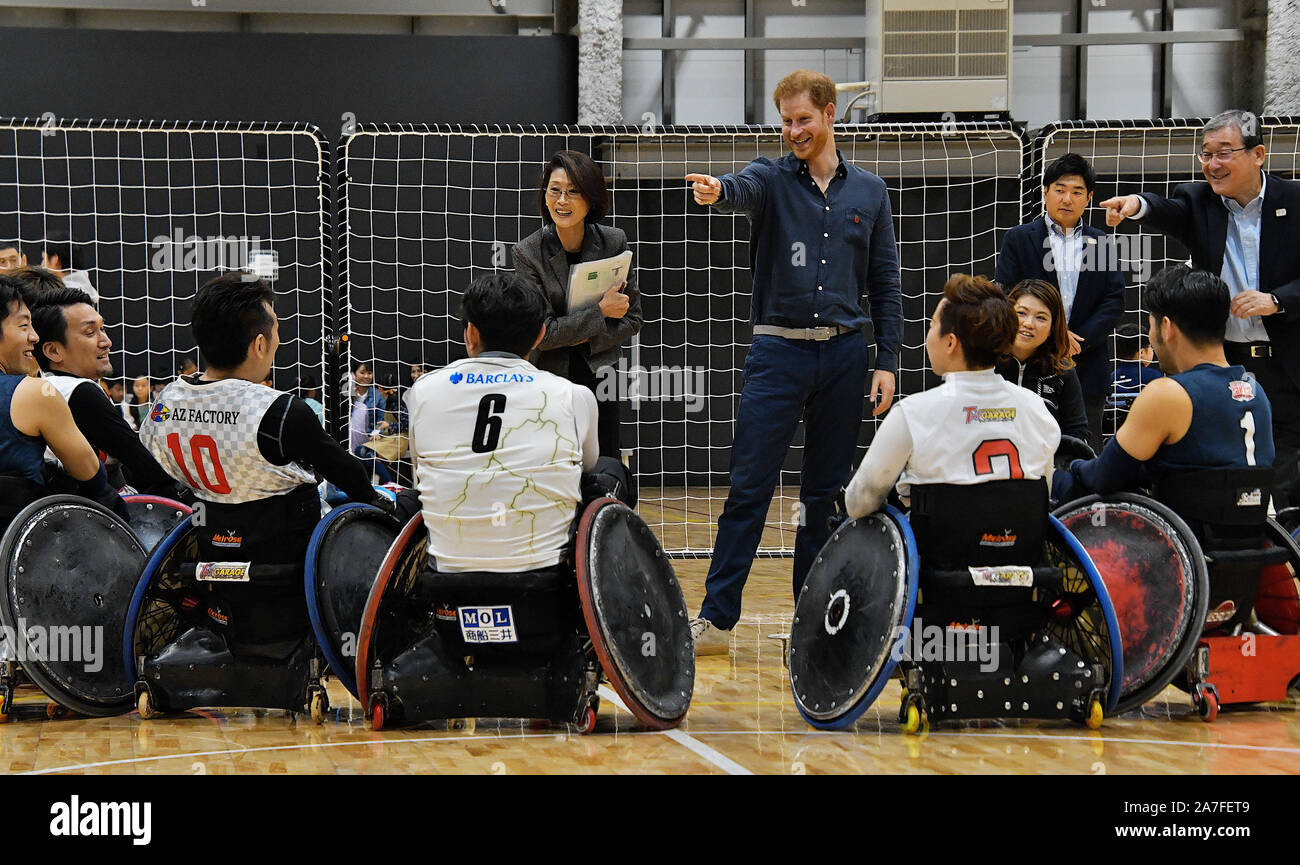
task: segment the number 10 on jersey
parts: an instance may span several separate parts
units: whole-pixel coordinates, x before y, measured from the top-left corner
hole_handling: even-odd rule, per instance
[[[203,488],[220,495],[230,494],[231,488],[221,464],[215,440],[210,435],[202,434],[190,436],[188,449],[191,464],[187,464],[186,457],[181,445],[180,434],[174,432],[167,435],[166,440],[168,448],[173,458],[191,488]],[[199,479],[196,483],[194,475],[196,471]],[[194,466],[195,472],[191,472],[190,465]]]

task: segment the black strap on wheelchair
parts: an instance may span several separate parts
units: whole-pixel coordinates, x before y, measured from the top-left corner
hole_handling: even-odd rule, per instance
[[[916,538],[919,560],[934,570],[960,570],[970,566],[1039,565],[1047,526],[1048,490],[1045,480],[1016,479],[992,481],[974,485],[930,484],[912,486],[908,518]]]
[[[1158,479],[1153,486],[1153,497],[1169,507],[1188,524],[1205,551],[1257,550],[1263,546],[1273,472],[1272,467],[1243,467],[1175,472]]]

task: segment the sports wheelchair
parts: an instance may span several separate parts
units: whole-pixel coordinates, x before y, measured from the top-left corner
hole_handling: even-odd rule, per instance
[[[920,485],[912,487],[908,516],[892,507],[840,526],[816,558],[796,603],[788,653],[790,682],[798,711],[814,727],[837,730],[851,725],[872,704],[896,669],[904,682],[899,718],[905,732],[917,732],[925,721],[977,718],[1069,718],[1096,728],[1118,700],[1122,668],[1118,626],[1106,588],[1079,542],[1049,513],[1045,481],[1017,479],[970,485]]]
[[[597,692],[603,676],[631,713],[648,728],[663,729],[677,725],[687,712],[693,691],[694,653],[685,603],[671,566],[652,532],[632,510],[613,498],[597,498],[583,510],[572,547],[558,566],[523,573],[439,572],[425,552],[427,537],[420,514],[412,518],[389,549],[363,607],[355,664],[356,692],[375,730],[394,722],[487,717],[534,718],[574,724],[581,733],[593,732],[600,700]],[[327,653],[334,651],[335,633],[318,631]],[[318,589],[332,597],[337,591],[328,581]]]
[[[1202,719],[1213,721],[1224,704],[1286,700],[1288,686],[1300,678],[1300,547],[1267,512],[1272,468],[1194,470],[1163,478],[1152,487],[1150,497],[1136,493],[1090,496],[1062,505],[1055,514],[1089,552],[1114,597],[1123,637],[1124,675],[1117,713],[1136,709],[1172,684],[1189,693]]]
[[[132,703],[131,682],[122,675],[122,615],[149,551],[172,526],[187,519],[191,509],[178,501],[151,496],[127,496],[124,500],[130,524],[97,503],[76,495],[62,494],[38,499],[19,512],[9,525],[0,544],[5,599],[0,604],[0,620],[5,630],[0,642],[0,722],[9,718],[15,687],[28,679],[52,699],[45,709],[49,718],[60,718],[71,712],[93,716],[109,716],[128,711]]]

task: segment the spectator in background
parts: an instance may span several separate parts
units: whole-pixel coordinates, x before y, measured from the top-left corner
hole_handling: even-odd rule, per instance
[[[349,434],[349,448],[352,453],[359,456],[358,450],[367,444],[378,424],[384,419],[385,407],[385,400],[379,388],[375,385],[373,369],[368,362],[360,361],[354,366],[352,374],[352,389]]]
[[[49,231],[42,247],[42,259],[41,266],[57,274],[68,287],[78,288],[90,296],[94,304],[98,303],[99,295],[91,282],[88,272],[77,268],[77,260],[72,243],[66,231]]]
[[[8,272],[8,275],[20,280],[34,300],[47,293],[61,292],[65,288],[65,284],[60,276],[54,272],[41,267],[29,267],[25,266]]]
[[[125,389],[123,380],[115,378],[113,379],[101,379],[100,384],[105,393],[114,404],[120,406],[124,399],[125,395]]]
[[[1070,342],[1060,295],[1055,286],[1045,281],[1030,279],[1017,284],[1008,295],[1018,319],[1018,329],[1009,354],[998,363],[996,369],[1004,378],[1034,392],[1042,399],[1064,435],[1087,441],[1091,438],[1080,383],[1069,354]]]
[[[144,421],[148,418],[150,407],[152,403],[149,378],[145,376],[139,376],[132,380],[132,394],[129,402],[123,403],[123,414],[138,433]]]
[[[409,374],[408,387],[412,385],[424,374],[428,371],[428,367],[421,361],[410,363],[408,368]]]
[[[319,376],[312,372],[308,372],[299,377],[296,390],[298,395],[315,413],[322,426],[325,426],[324,406],[319,399],[321,387]]]
[[[384,400],[384,417],[376,423],[368,442],[357,449],[357,455],[378,477],[381,483],[392,483],[396,479],[391,464],[407,457],[409,445],[408,428],[408,417],[403,400],[399,397],[396,375],[385,374],[378,377],[377,386]]]
[[[185,357],[180,362],[177,368],[176,378],[179,378],[193,375],[199,372],[196,362],[191,357]]]
[[[1058,290],[1066,317],[1069,357],[1073,359],[1082,393],[1090,435],[1082,437],[1098,447],[1102,409],[1109,395],[1110,360],[1108,338],[1124,312],[1125,282],[1118,256],[1106,233],[1085,223],[1083,217],[1095,191],[1095,176],[1091,165],[1079,154],[1068,153],[1051,162],[1044,170],[1042,191],[1044,216],[1007,232],[997,261],[995,281],[1011,287],[1029,279],[1047,282]],[[1062,434],[1078,435],[1068,430],[1062,422]]]
[[[1130,403],[1147,383],[1164,375],[1157,366],[1153,366],[1154,352],[1136,324],[1128,323],[1117,329],[1115,336],[1118,361],[1112,376],[1112,400]]]
[[[11,243],[0,241],[0,274],[27,266],[27,256],[21,252],[20,245],[16,242]]]

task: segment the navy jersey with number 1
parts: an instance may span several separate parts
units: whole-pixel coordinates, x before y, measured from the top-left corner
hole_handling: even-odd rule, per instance
[[[1270,403],[1260,384],[1239,365],[1223,367],[1206,363],[1170,377],[1188,392],[1193,408],[1192,421],[1186,433],[1177,443],[1162,446],[1147,464],[1149,474],[1154,478],[1173,471],[1254,466],[1272,466],[1275,457]]]

